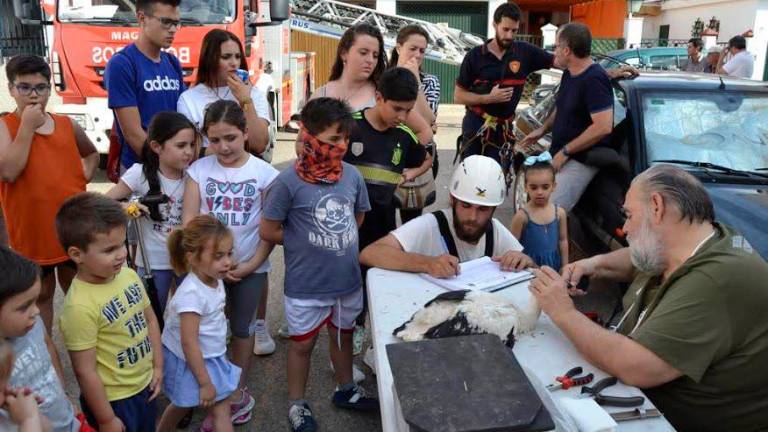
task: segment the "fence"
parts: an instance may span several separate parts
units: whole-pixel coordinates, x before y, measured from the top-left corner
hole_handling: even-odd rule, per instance
[[[334,38],[314,34],[300,31],[295,29],[291,31],[291,50],[296,51],[315,52],[315,88],[318,88],[327,83],[331,70],[333,64],[335,60],[336,52],[339,40]]]
[[[641,48],[660,47],[687,47],[688,39],[661,39],[647,38],[641,40],[639,47]],[[635,45],[630,48],[637,48]]]
[[[622,38],[593,38],[592,43],[592,54],[605,54],[611,51],[617,50],[625,48],[625,40]]]

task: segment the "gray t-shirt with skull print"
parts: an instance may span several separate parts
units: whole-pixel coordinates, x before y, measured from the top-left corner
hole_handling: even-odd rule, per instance
[[[335,184],[309,183],[299,177],[293,164],[280,173],[266,191],[264,200],[263,219],[283,221],[285,266],[285,295],[292,298],[305,299],[336,298],[353,292],[361,287],[362,281],[359,269],[358,230],[355,215],[371,209],[365,183],[358,170],[348,163],[343,163],[343,174]]]

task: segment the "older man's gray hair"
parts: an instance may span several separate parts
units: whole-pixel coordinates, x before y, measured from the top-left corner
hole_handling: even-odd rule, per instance
[[[687,219],[689,223],[714,222],[715,216],[713,204],[708,193],[700,181],[690,173],[676,166],[665,164],[661,164],[653,166],[636,177],[632,183],[641,185],[647,198],[654,193],[658,193],[663,197],[665,204],[675,205],[681,213],[681,220]]]

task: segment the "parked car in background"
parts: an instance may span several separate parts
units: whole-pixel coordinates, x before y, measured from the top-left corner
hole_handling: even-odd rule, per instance
[[[624,223],[621,207],[630,183],[635,176],[654,164],[667,163],[675,164],[687,170],[703,182],[713,200],[717,220],[736,228],[764,258],[768,259],[768,231],[765,226],[768,215],[768,85],[762,82],[707,75],[648,71],[635,78],[614,80],[614,127],[610,142],[611,147],[598,153],[594,161],[601,169],[569,216],[569,229],[573,240],[582,251],[590,255],[620,248],[627,244],[621,229]],[[553,109],[556,94],[552,93],[539,104],[521,111],[515,120],[514,131],[517,140],[539,127]],[[515,161],[515,179],[512,193],[516,209],[525,202],[524,177],[521,167],[524,154],[517,154]],[[531,153],[550,147],[551,137],[545,136]]]
[[[601,65],[606,69],[618,67],[622,64],[628,64],[640,69],[655,70],[682,70],[686,65],[688,60],[686,47],[653,47],[651,48],[646,48],[626,49],[611,51],[601,56],[597,56]]]
[[[653,47],[647,48],[614,50],[604,54],[594,54],[593,59],[606,69],[616,68],[626,64],[642,70],[681,70],[686,66],[688,61],[686,47]],[[531,105],[535,105],[539,103],[553,92],[557,86],[556,84],[544,84],[532,89],[528,92]],[[559,75],[560,71],[551,68],[548,75]]]

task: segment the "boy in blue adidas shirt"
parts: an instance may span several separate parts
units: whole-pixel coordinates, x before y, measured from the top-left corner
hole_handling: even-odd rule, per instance
[[[114,111],[116,132],[121,145],[120,165],[122,173],[138,161],[146,136],[146,130],[150,121],[155,114],[162,111],[176,111],[179,96],[185,89],[182,70],[179,60],[173,55],[161,50],[170,47],[180,26],[179,0],[137,0],[136,4],[137,18],[140,30],[136,42],[127,46],[110,59],[105,69],[105,84],[108,94],[108,107]]]

